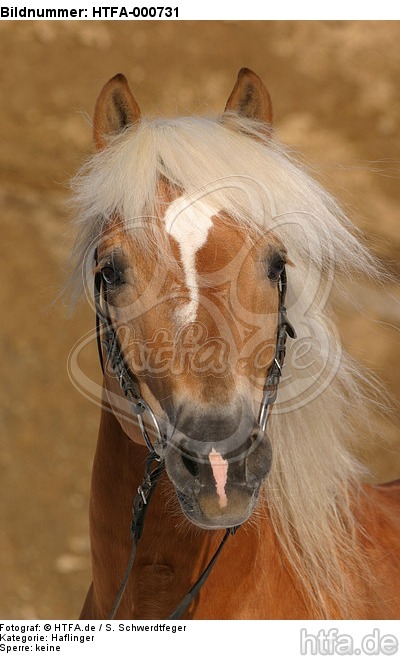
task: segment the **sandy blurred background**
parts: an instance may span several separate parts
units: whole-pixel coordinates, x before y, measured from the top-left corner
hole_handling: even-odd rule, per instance
[[[387,262],[392,272],[398,276],[400,248],[399,186],[400,72],[400,23],[391,22],[20,22],[0,23],[0,120],[1,312],[0,573],[0,616],[4,618],[72,618],[78,615],[90,578],[87,511],[91,466],[97,433],[99,410],[73,388],[66,373],[67,355],[77,340],[93,326],[94,316],[83,304],[69,321],[61,304],[51,305],[62,282],[72,238],[67,207],[68,181],[91,149],[91,132],[88,120],[101,85],[116,72],[125,72],[142,109],[151,113],[175,114],[217,112],[222,109],[241,66],[251,67],[262,77],[272,93],[279,138],[301,150],[321,181],[343,201],[356,224],[365,231],[370,248]],[[340,314],[341,337],[352,353],[379,374],[396,398],[400,389],[399,342],[400,306],[395,284],[381,291],[366,283],[356,287],[349,280],[350,301]],[[400,449],[399,414],[395,412],[392,421],[380,419],[379,433],[387,437],[387,442],[367,445],[363,456],[371,463],[376,481],[400,477]],[[85,365],[98,380],[97,356],[94,348]]]

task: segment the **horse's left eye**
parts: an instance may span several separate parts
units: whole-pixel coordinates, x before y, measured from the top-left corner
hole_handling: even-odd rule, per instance
[[[110,286],[108,287],[113,287],[120,286],[124,281],[122,273],[118,271],[111,265],[105,265],[101,270],[101,274],[103,278],[104,284]]]
[[[285,266],[286,262],[285,256],[279,252],[273,253],[268,262],[268,275],[269,279],[273,282],[277,282],[278,281],[283,270]]]

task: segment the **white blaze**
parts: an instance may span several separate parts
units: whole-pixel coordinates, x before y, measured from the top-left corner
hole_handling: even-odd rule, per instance
[[[185,322],[192,322],[196,320],[199,302],[199,293],[195,260],[197,251],[204,246],[207,240],[209,229],[213,226],[211,216],[215,213],[209,205],[203,201],[197,201],[186,206],[180,197],[170,204],[165,215],[165,224],[166,230],[178,243],[185,275],[185,283],[189,291],[190,302],[180,310],[180,319]]]
[[[222,508],[226,507],[228,502],[225,490],[228,472],[228,461],[223,458],[221,454],[217,452],[214,447],[209,454],[209,459],[213,474],[216,486],[216,490],[219,500],[219,506]]]

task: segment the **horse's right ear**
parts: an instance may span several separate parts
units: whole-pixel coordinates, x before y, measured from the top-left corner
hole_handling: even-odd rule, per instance
[[[107,142],[107,137],[119,133],[127,126],[132,124],[140,119],[140,110],[135,99],[130,90],[125,76],[121,74],[117,74],[107,82],[101,91],[97,100],[94,113],[93,130],[94,139],[97,149],[103,149]]]

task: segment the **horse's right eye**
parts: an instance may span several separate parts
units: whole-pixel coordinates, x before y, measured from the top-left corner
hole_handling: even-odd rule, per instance
[[[122,273],[118,271],[111,265],[105,265],[101,270],[101,274],[105,285],[110,287],[114,287],[122,285],[124,281]]]

